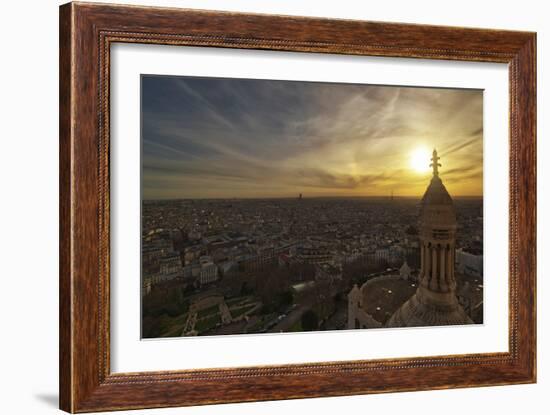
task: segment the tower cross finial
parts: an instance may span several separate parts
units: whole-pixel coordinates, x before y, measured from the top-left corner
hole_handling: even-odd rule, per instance
[[[438,176],[439,172],[438,171],[438,167],[441,167],[441,164],[437,161],[439,161],[440,157],[438,157],[436,149],[434,147],[431,160],[432,162],[429,166],[433,168],[433,174],[434,176]]]

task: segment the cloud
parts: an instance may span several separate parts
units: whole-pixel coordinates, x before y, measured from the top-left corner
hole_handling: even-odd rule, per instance
[[[404,194],[421,194],[429,178],[409,169],[409,155],[416,147],[438,148],[443,159],[442,173],[453,183],[463,174],[469,174],[480,168],[482,157],[482,91],[280,81],[205,78],[144,76],[142,81],[143,192],[145,198],[182,197],[238,197],[285,196],[299,192],[303,188],[316,194],[387,194],[388,187]],[[462,191],[480,191],[473,175],[466,189],[461,185]]]
[[[478,129],[471,135],[474,137],[464,141],[459,142],[450,148],[447,149],[443,152],[439,154],[443,157],[449,156],[461,150],[474,144],[480,144],[482,137],[482,129]]]

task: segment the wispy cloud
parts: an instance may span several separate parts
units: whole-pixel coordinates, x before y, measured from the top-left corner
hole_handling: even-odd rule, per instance
[[[420,195],[430,176],[414,172],[408,164],[413,149],[438,147],[443,158],[442,177],[447,178],[451,193],[455,182],[463,195],[481,193],[482,135],[482,95],[481,91],[279,81],[144,76],[142,82],[143,195],[146,198],[241,197],[287,196],[302,192],[314,195],[354,195],[387,194],[390,188],[397,194]]]

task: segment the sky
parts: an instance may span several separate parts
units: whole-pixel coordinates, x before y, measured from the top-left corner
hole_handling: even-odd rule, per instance
[[[142,199],[247,198],[293,197],[350,196],[422,196],[431,178],[430,158],[435,147],[441,158],[440,176],[452,196],[482,196],[483,138],[483,94],[481,90],[451,89],[267,80],[158,76],[142,75]]]

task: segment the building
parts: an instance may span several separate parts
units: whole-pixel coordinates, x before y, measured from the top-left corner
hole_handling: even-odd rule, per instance
[[[455,245],[457,224],[453,201],[439,176],[439,158],[434,148],[432,159],[433,176],[421,202],[421,210],[419,227],[421,266],[419,277],[419,286],[415,294],[398,309],[387,322],[386,327],[404,327],[450,325],[472,324],[473,322],[459,303],[456,291],[455,268]]]
[[[183,276],[183,269],[180,255],[175,252],[171,252],[159,259],[159,271],[148,275],[151,281],[152,285],[172,280]]]
[[[160,238],[162,236],[166,236],[162,230],[162,234],[159,230],[158,232],[153,232],[144,239],[141,250],[142,254],[142,271],[145,276],[159,273],[160,262],[163,257],[170,256],[174,251],[172,240]]]
[[[285,253],[281,253],[278,257],[278,266],[281,267],[289,267],[291,262],[289,255]]]
[[[456,263],[457,271],[462,274],[470,276],[481,277],[483,276],[483,255],[478,251],[462,249],[458,249],[456,252]]]
[[[183,277],[184,281],[190,283],[195,281],[200,278],[201,269],[201,265],[197,263],[193,263],[195,264],[185,265],[183,268]]]
[[[298,247],[296,250],[295,260],[298,262],[312,265],[324,263],[333,263],[333,256],[328,250],[322,249],[303,247]]]
[[[203,248],[199,245],[191,245],[193,246],[186,247],[184,251],[184,259],[185,265],[188,265],[192,263],[201,256],[202,250]]]
[[[202,262],[201,260],[200,281],[201,285],[207,284],[216,281],[218,278],[218,267],[214,263],[210,262]]]
[[[384,261],[389,261],[390,257],[390,250],[387,248],[380,248],[375,250],[375,260],[379,262]]]
[[[159,264],[160,262],[160,274],[162,275],[181,274],[182,270],[182,263],[181,258],[179,254],[175,252],[172,252],[160,259]]]
[[[151,283],[151,278],[143,278],[142,283],[142,297],[143,297],[147,295],[151,292],[152,282]]]
[[[335,266],[330,263],[321,263],[315,265],[315,279],[318,281],[324,281],[333,282],[342,279],[342,270],[338,267]]]

